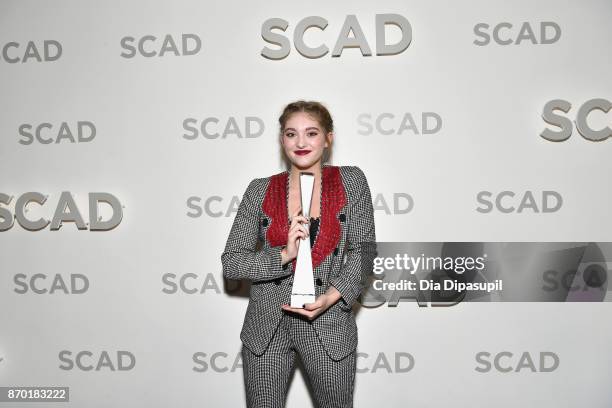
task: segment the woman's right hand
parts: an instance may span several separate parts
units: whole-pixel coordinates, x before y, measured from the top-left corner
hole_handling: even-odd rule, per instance
[[[287,245],[281,252],[281,257],[283,266],[287,262],[291,261],[297,257],[299,245],[301,239],[307,239],[309,236],[309,230],[307,227],[309,220],[305,217],[301,215],[301,209],[298,209],[291,218],[291,223],[288,234]]]

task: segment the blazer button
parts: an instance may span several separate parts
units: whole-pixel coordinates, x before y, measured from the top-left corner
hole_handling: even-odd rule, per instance
[[[339,220],[343,222],[346,220],[346,217],[344,213],[341,213],[339,216]]]
[[[318,286],[322,286],[322,280],[320,278],[316,278],[316,285]]]
[[[265,227],[268,226],[268,219],[266,218],[265,217],[262,221],[262,225]]]
[[[338,247],[336,247],[333,252],[334,255],[338,255],[339,250]]]

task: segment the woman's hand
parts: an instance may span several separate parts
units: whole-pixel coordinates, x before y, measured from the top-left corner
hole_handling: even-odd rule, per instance
[[[324,293],[317,298],[314,303],[308,303],[304,304],[304,308],[294,308],[289,306],[291,305],[284,304],[281,306],[283,310],[300,314],[306,317],[310,320],[314,319],[325,311],[335,303],[331,296],[326,293]]]
[[[291,219],[291,224],[288,235],[287,246],[281,252],[282,262],[293,260],[297,255],[300,238],[307,239],[309,236],[309,229],[304,225],[308,225],[309,220],[300,214],[302,209],[298,209],[293,215]],[[335,288],[331,288],[330,294],[327,292],[318,297],[313,303],[306,303],[303,308],[294,308],[289,305],[285,304],[281,306],[283,310],[300,314],[312,320],[329,308],[341,297]]]
[[[305,239],[309,237],[309,231],[307,227],[309,220],[300,214],[302,209],[298,209],[291,218],[291,223],[288,234],[287,245],[281,252],[281,259],[283,265],[297,257],[300,239]]]

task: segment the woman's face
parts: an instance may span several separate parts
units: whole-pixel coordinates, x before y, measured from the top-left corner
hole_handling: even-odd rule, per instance
[[[300,168],[309,168],[321,161],[325,149],[329,144],[323,129],[317,120],[304,112],[296,112],[290,116],[286,123],[284,131],[281,137],[281,142],[286,155],[294,165]],[[328,132],[328,137],[330,141],[333,136],[332,132]]]

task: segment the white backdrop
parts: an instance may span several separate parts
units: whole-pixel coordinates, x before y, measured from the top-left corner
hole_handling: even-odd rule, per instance
[[[71,402],[54,406],[100,407],[105,406],[244,406],[239,336],[249,289],[222,280],[220,257],[239,201],[250,179],[284,171],[277,144],[278,118],[284,105],[296,99],[319,100],[331,110],[336,128],[333,165],[357,165],[367,174],[374,202],[378,241],[612,241],[611,139],[588,140],[575,129],[580,107],[591,99],[612,100],[611,5],[610,1],[469,1],[234,2],[230,1],[122,2],[45,1],[4,1],[0,3],[0,199],[0,386],[69,385]],[[612,319],[610,303],[471,303],[448,308],[420,308],[414,303],[358,309],[359,353],[354,406],[421,407],[536,407],[610,407]],[[30,230],[13,218],[18,199],[30,191],[48,196],[43,205],[30,203],[24,218],[53,220],[62,192],[69,192],[85,223],[89,222],[88,193],[107,193],[116,199],[117,225],[97,232],[68,221],[59,229]],[[541,352],[555,352],[561,364],[552,372],[477,370],[476,353],[513,352],[501,365],[515,368],[526,351],[536,362]],[[411,42],[396,55],[376,55],[376,15],[399,15],[409,23]],[[346,20],[357,21],[373,54],[365,57],[358,48],[345,48],[339,57],[330,56]],[[562,131],[542,118],[545,105],[558,98],[571,104],[569,112],[554,111],[566,119],[567,140],[554,142],[539,136],[543,130]],[[262,56],[262,48],[280,49],[261,36],[267,20],[285,19],[288,29],[271,31],[286,38],[290,53],[276,61]],[[288,407],[312,407],[303,372],[298,370],[289,388]],[[586,117],[593,131],[612,126],[612,113],[601,108]],[[325,44],[330,52],[319,58],[306,58],[295,48],[295,37],[313,48]],[[301,21],[315,15],[328,21],[326,29],[309,28],[303,36],[294,34]],[[563,199],[560,209],[545,212],[542,192],[555,190]],[[408,33],[391,24],[386,29],[386,44],[398,43]],[[518,209],[525,195],[534,197],[537,208]],[[109,204],[99,203],[101,221],[113,215]],[[477,199],[483,190],[491,193],[490,210]],[[494,203],[504,190],[515,195]],[[158,54],[175,42],[179,50]]]

